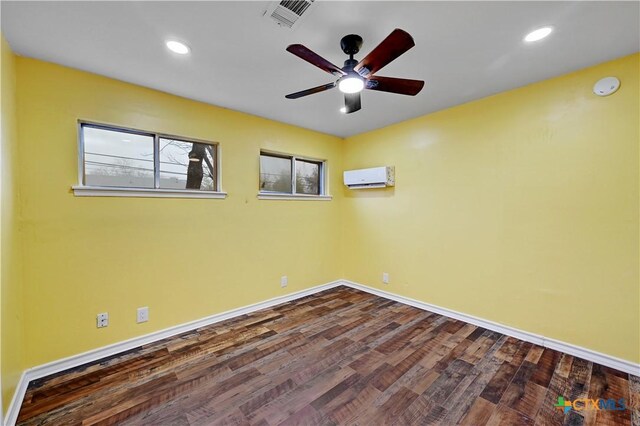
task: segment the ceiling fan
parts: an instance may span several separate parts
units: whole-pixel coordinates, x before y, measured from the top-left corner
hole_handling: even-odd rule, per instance
[[[365,57],[359,62],[353,58],[360,50],[363,40],[359,35],[351,34],[341,38],[341,47],[344,53],[349,55],[342,68],[338,67],[301,44],[293,44],[288,46],[286,50],[317,67],[339,78],[334,82],[293,93],[286,95],[286,99],[295,99],[328,90],[338,86],[339,90],[345,94],[345,106],[342,111],[346,113],[352,113],[361,109],[361,101],[360,92],[364,89],[375,90],[406,95],[414,96],[420,92],[424,85],[425,81],[378,76],[374,76],[375,73],[410,49],[415,45],[413,38],[406,32],[400,29],[396,29]]]

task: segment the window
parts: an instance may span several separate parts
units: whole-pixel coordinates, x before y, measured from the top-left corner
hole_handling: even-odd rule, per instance
[[[325,161],[317,160],[276,153],[261,151],[260,156],[260,198],[331,198],[325,195]]]
[[[129,187],[146,188],[154,188],[154,139],[152,135],[128,133],[107,129],[89,126],[83,126],[84,152],[84,184],[91,186]]]
[[[166,138],[159,138],[160,166],[159,188],[189,189],[213,191],[217,188],[216,183],[214,145]]]
[[[320,172],[322,164],[321,162],[316,162],[305,160],[295,159],[294,166],[295,173],[296,193],[312,195],[320,195]]]
[[[218,146],[214,143],[114,127],[90,123],[80,122],[80,185],[74,187],[75,195],[172,196],[188,196],[200,198],[222,198],[214,195],[226,195],[219,191],[218,166]]]
[[[260,158],[260,192],[293,193],[292,174],[292,163],[291,158],[281,157],[261,153]]]

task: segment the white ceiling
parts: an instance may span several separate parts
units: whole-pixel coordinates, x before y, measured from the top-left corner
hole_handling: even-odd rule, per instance
[[[377,128],[582,68],[640,50],[640,2],[464,2],[334,1],[318,0],[295,30],[283,29],[262,15],[270,2],[237,1],[229,2],[1,2],[2,32],[16,53],[88,71],[197,100],[344,137]],[[415,38],[416,46],[382,70],[378,75],[426,80],[425,89],[415,97],[368,91],[362,94],[363,110],[347,115],[341,114],[342,94],[336,89],[295,100],[284,99],[285,94],[334,81],[333,77],[285,51],[288,44],[300,43],[341,67],[346,57],[338,46],[342,36],[354,32],[365,39],[359,60],[395,28],[403,28]],[[521,40],[528,31],[544,25],[553,25],[555,30],[550,37],[536,44],[525,45]],[[193,50],[189,57],[179,57],[166,50],[163,42],[171,36],[186,41]]]

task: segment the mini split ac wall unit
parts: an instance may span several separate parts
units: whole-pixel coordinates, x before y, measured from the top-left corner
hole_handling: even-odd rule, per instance
[[[378,167],[356,170],[344,171],[344,184],[351,189],[365,189],[389,187],[395,185],[395,168],[392,166],[381,166],[383,167]]]

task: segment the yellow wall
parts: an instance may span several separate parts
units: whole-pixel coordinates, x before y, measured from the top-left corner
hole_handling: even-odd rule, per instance
[[[1,73],[1,101],[0,110],[1,122],[0,171],[0,309],[0,367],[2,407],[6,410],[20,376],[24,368],[22,357],[23,340],[22,335],[22,292],[20,270],[18,212],[17,181],[14,177],[17,146],[17,127],[15,109],[15,58],[4,38],[0,35]]]
[[[638,227],[639,58],[638,54],[344,140],[36,60],[16,58],[17,114],[13,117],[13,58],[3,40],[2,85],[2,375],[5,406],[22,369],[342,277],[640,363]],[[230,192],[227,200],[115,198],[76,198],[69,188],[77,182],[77,122],[78,118],[220,142],[224,190]],[[333,202],[256,200],[260,148],[328,159]],[[395,164],[397,185],[393,190],[346,191],[340,182],[343,169]],[[622,79],[622,90],[607,99],[590,94],[594,81],[609,74]],[[149,305],[151,321],[135,324],[135,309]],[[110,327],[95,329],[95,313],[109,311]],[[389,286],[380,284],[382,271],[392,274]],[[289,275],[289,287],[281,290],[278,277]]]
[[[338,279],[341,275],[339,249],[341,176],[341,139],[185,99],[68,68],[30,59],[18,58],[18,112],[20,151],[17,165],[21,187],[25,263],[25,318],[25,365],[29,367],[217,313]],[[222,185],[229,195],[226,200],[167,199],[75,197],[69,188],[77,182],[77,122],[79,118],[219,142],[222,153]],[[257,199],[260,148],[329,160],[330,191],[339,195],[331,201],[278,201]],[[150,306],[150,322],[136,325],[136,307]],[[95,314],[106,311],[111,315],[109,328],[96,329]],[[288,288],[280,289],[280,275],[289,276]]]
[[[344,148],[345,169],[395,164],[397,185],[393,190],[345,191],[343,220],[345,277],[364,284],[595,350],[635,362],[640,362],[639,215],[639,54],[634,55],[347,139]],[[590,90],[599,78],[614,75],[622,81],[621,90],[607,98],[595,97]],[[381,272],[390,272],[390,285],[381,284]],[[428,86],[422,96],[429,96]]]

